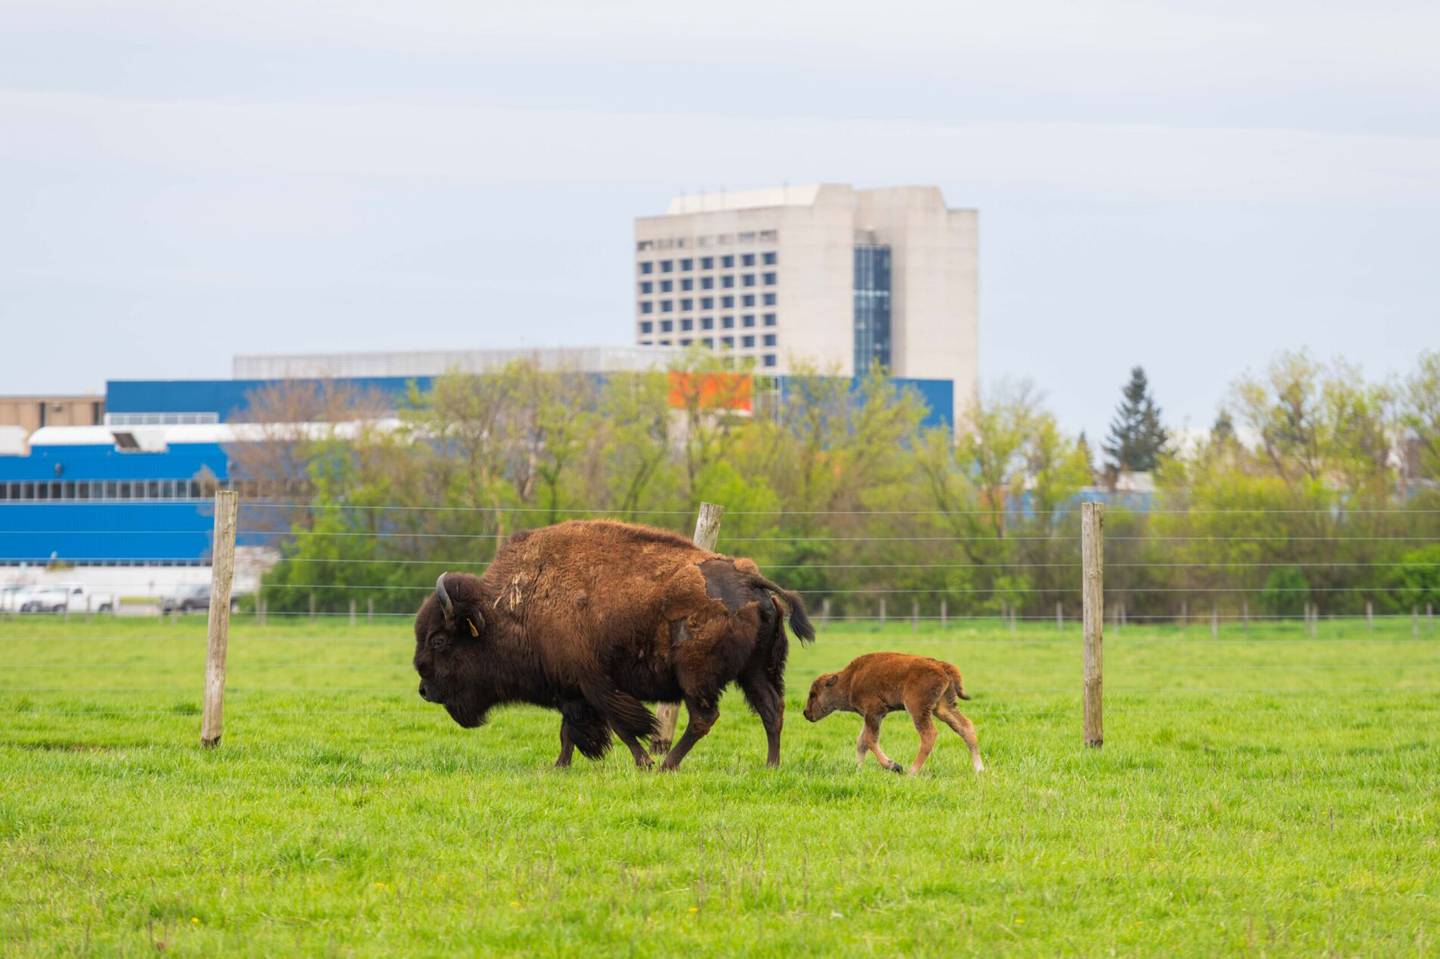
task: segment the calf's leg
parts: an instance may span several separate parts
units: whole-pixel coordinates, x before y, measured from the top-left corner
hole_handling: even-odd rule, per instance
[[[917,774],[923,766],[932,750],[938,733],[931,719],[929,710],[912,712],[911,716],[920,738],[920,744],[919,749],[910,768],[910,775]]]
[[[941,702],[936,708],[935,713],[965,741],[970,752],[974,772],[984,772],[984,766],[978,746],[978,736],[972,722],[956,709]]]
[[[885,717],[883,713],[865,714],[860,741],[856,746],[863,764],[863,749],[867,748],[873,752],[878,762],[885,768],[895,772],[903,772],[902,767],[885,754],[878,743],[881,720]]]

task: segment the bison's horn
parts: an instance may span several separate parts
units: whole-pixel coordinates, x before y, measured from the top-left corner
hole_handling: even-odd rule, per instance
[[[453,602],[446,589],[445,580],[448,573],[441,573],[437,580],[435,594],[442,609],[443,617],[447,628],[453,627],[454,613],[454,607]]]

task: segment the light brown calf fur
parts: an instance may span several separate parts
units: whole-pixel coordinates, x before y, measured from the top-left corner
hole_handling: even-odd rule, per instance
[[[900,773],[904,769],[884,753],[878,742],[881,722],[887,713],[904,710],[909,713],[920,736],[920,746],[909,773],[918,773],[931,752],[938,734],[931,716],[937,717],[964,739],[969,749],[974,770],[981,773],[984,767],[978,747],[978,739],[973,723],[956,709],[956,699],[967,699],[959,671],[951,664],[931,658],[900,653],[881,652],[859,656],[840,672],[820,675],[812,685],[803,716],[812,723],[837,710],[859,713],[865,721],[856,746],[858,766],[863,764],[867,752],[873,752],[880,765]]]

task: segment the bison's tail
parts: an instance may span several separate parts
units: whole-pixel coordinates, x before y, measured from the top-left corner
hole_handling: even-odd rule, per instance
[[[812,642],[816,635],[813,625],[807,615],[803,599],[795,592],[786,590],[759,574],[753,574],[753,583],[779,597],[787,609],[790,626],[795,635],[803,642]]]
[[[959,700],[968,700],[971,698],[964,692],[961,674],[956,667],[948,663],[943,663],[950,679],[950,690]]]

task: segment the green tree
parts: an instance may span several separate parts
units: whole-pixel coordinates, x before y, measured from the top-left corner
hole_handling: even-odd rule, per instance
[[[1154,402],[1143,367],[1137,366],[1132,369],[1130,379],[1122,391],[1122,400],[1110,425],[1110,433],[1102,447],[1108,457],[1107,466],[1112,472],[1149,472],[1154,470],[1167,451],[1168,435],[1160,420],[1160,410]]]

